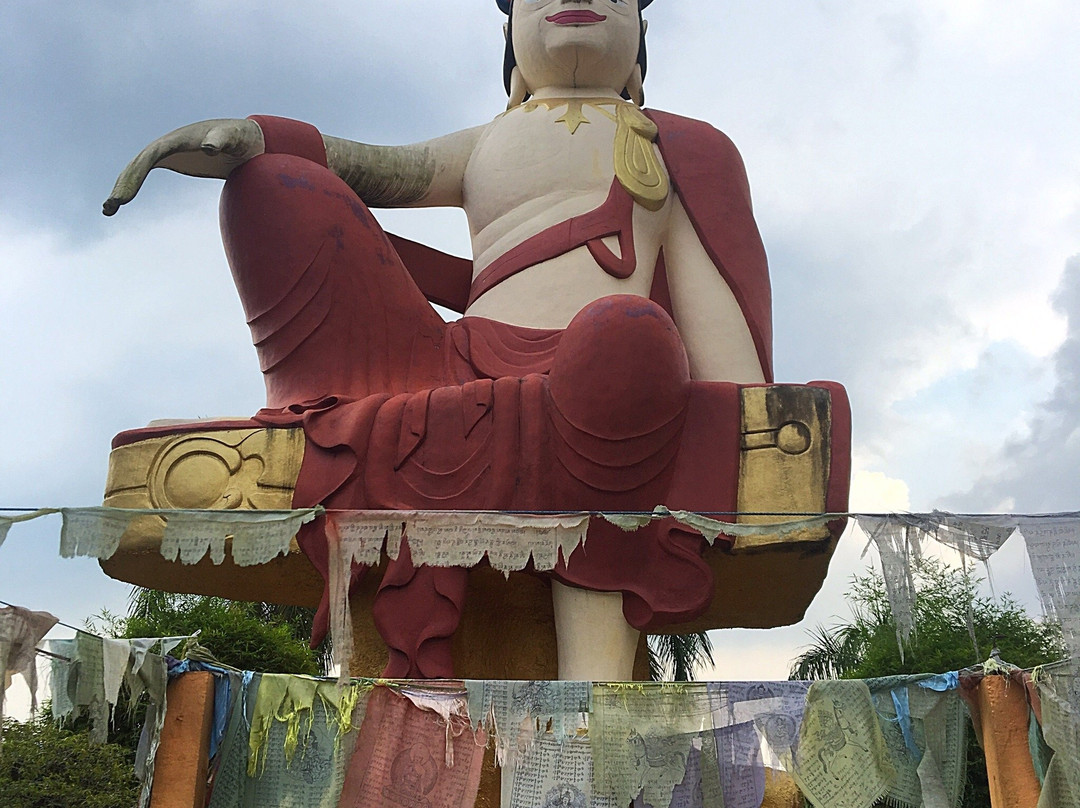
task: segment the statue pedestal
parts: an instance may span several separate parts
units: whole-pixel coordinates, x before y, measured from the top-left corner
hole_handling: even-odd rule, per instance
[[[124,508],[289,509],[304,455],[305,436],[298,428],[266,428],[249,420],[162,424],[118,434],[111,452],[105,505]],[[738,503],[740,513],[817,513],[846,509],[849,434],[847,402],[826,387],[775,385],[743,388]],[[782,536],[741,537],[732,542],[721,539],[703,553],[716,581],[713,600],[706,612],[693,620],[659,629],[666,633],[689,633],[728,627],[766,628],[798,623],[823,582],[843,520],[835,525]],[[509,579],[484,564],[471,570],[466,607],[454,643],[457,677],[478,679],[557,678],[557,658],[550,584],[542,576],[511,572]],[[225,562],[215,567],[208,558],[193,566],[167,561],[158,552],[165,522],[156,516],[134,520],[115,556],[101,564],[111,577],[160,590],[314,607],[324,590],[322,578],[295,544],[289,554],[259,567],[238,568],[227,551]],[[355,626],[354,674],[378,675],[388,655],[371,619],[371,607],[383,571],[377,568],[366,575],[351,600]],[[739,523],[776,523],[782,516],[739,516]],[[644,676],[643,654],[639,654],[637,673]]]

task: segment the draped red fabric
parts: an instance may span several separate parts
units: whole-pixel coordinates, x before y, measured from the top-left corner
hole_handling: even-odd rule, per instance
[[[303,141],[302,156],[267,152],[234,171],[222,195],[221,220],[226,249],[267,384],[267,406],[254,420],[269,426],[303,426],[308,440],[293,505],[348,509],[644,510],[661,503],[683,510],[735,511],[740,443],[739,387],[735,384],[692,382],[678,330],[665,309],[646,298],[624,295],[603,298],[587,306],[564,331],[526,329],[471,316],[448,325],[434,311],[399,253],[356,194],[311,156],[311,132],[259,117],[269,143],[287,152],[289,130]],[[659,522],[631,534],[594,519],[586,544],[550,574],[571,585],[623,593],[625,618],[642,630],[694,618],[712,598],[713,580],[699,536]],[[706,245],[746,311],[766,368],[771,342],[767,272],[737,152],[723,140],[713,179],[673,152],[708,150],[722,134],[691,121],[653,112],[673,181]],[[467,570],[413,567],[406,545],[399,559],[389,564],[374,604],[374,621],[391,650],[387,677],[452,677],[451,639],[464,606]],[[325,578],[329,569],[322,523],[304,526],[299,544]],[[326,631],[327,598],[324,594],[315,640]],[[444,289],[445,298],[461,294],[456,280]],[[720,215],[700,212],[707,203]]]

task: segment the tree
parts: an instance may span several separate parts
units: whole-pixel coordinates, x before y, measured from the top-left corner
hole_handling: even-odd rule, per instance
[[[308,646],[313,610],[227,600],[215,597],[167,593],[154,590],[136,588],[132,593],[130,610],[126,619],[105,615],[106,630],[115,636],[126,638],[188,635],[199,631],[198,643],[210,650],[219,662],[234,668],[263,672],[320,675],[325,672],[326,650],[312,651]]]
[[[901,661],[895,626],[882,576],[872,570],[864,576],[855,576],[847,599],[852,612],[849,620],[830,627],[819,626],[811,632],[812,644],[792,662],[791,679],[868,678],[898,674],[941,673],[974,666],[985,660],[996,646],[1003,660],[1025,669],[1065,658],[1067,654],[1058,624],[1034,619],[1008,593],[996,598],[978,595],[980,579],[928,557],[914,570],[915,591],[914,628]],[[967,808],[983,808],[990,804],[985,761],[974,735],[969,738],[967,784],[963,805]]]
[[[649,673],[651,681],[694,681],[696,669],[704,665],[713,663],[711,640],[705,632],[686,635],[650,635],[648,639],[649,661]]]
[[[4,721],[4,744],[0,760],[0,804],[5,808],[130,808],[137,799],[138,784],[132,771],[146,700],[131,709],[123,692],[104,744],[90,744],[88,718],[83,716],[60,728],[54,723],[49,703],[38,718],[24,723]],[[121,638],[197,635],[199,644],[210,651],[218,662],[243,670],[318,675],[324,672],[325,653],[310,650],[307,640],[311,630],[312,610],[230,601],[219,598],[164,593],[152,590],[134,589],[127,617],[104,612],[90,623],[90,631]]]
[[[137,800],[138,784],[134,776],[129,750],[116,744],[91,745],[88,733],[61,728],[43,717],[23,723],[4,719],[4,744],[0,762],[0,794],[4,808],[68,808],[75,805],[84,808],[130,808]]]
[[[792,679],[855,678],[956,670],[982,663],[996,645],[1003,659],[1024,669],[1067,657],[1058,625],[1033,619],[1008,593],[996,598],[978,595],[979,579],[934,559],[925,559],[914,571],[916,597],[913,631],[902,660],[883,578],[875,572],[854,577],[848,600],[853,615],[849,621],[828,628],[820,626],[811,632],[813,644],[793,661],[791,672]]]
[[[182,636],[198,633],[197,642],[217,662],[233,668],[263,672],[320,675],[324,672],[325,653],[310,650],[307,638],[310,633],[313,610],[234,601],[214,597],[166,593],[155,590],[136,588],[132,592],[128,616],[119,616],[105,610],[88,623],[92,632],[115,638]],[[133,765],[148,699],[145,694],[137,705],[130,705],[126,692],[122,691],[108,731],[108,742],[124,749]],[[89,731],[89,719],[84,716],[68,722],[68,728],[77,734]],[[50,705],[46,705],[43,717],[51,720]]]

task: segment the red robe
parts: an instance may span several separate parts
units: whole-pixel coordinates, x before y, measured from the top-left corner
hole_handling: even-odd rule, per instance
[[[648,510],[661,503],[680,509],[726,513],[736,509],[740,439],[739,385],[691,381],[684,349],[672,319],[661,255],[651,300],[630,296],[605,297],[585,308],[564,332],[526,329],[474,317],[444,324],[427,299],[461,310],[470,294],[472,263],[384,233],[356,195],[326,168],[321,136],[307,124],[260,117],[268,151],[236,170],[225,185],[221,214],[225,246],[267,381],[268,407],[255,418],[268,425],[304,427],[308,442],[293,505],[345,509]],[[771,300],[766,259],[753,218],[743,164],[730,140],[708,125],[665,113],[648,112],[660,129],[658,144],[673,183],[702,242],[745,312],[767,379],[771,380]],[[624,594],[624,615],[641,630],[691,619],[704,611],[713,595],[713,577],[702,556],[705,540],[670,523],[656,523],[632,534],[595,519],[586,544],[550,574],[567,584]],[[452,677],[451,640],[463,607],[468,570],[414,568],[406,548],[385,574],[374,607],[375,622],[391,651],[387,677]],[[305,526],[299,544],[325,578],[328,554],[321,523]],[[326,596],[316,632],[325,632]]]

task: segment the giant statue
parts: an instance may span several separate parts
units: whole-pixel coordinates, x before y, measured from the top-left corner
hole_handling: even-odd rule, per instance
[[[248,426],[302,431],[303,451],[290,504],[338,509],[451,509],[529,512],[651,511],[655,505],[729,515],[746,508],[739,488],[757,484],[751,454],[761,449],[797,457],[819,442],[808,472],[821,495],[816,511],[846,509],[848,436],[846,400],[841,387],[822,382],[801,390],[817,432],[783,410],[789,397],[773,389],[770,282],[742,161],[731,140],[708,124],[644,107],[646,0],[496,0],[506,19],[505,83],[508,108],[486,124],[410,146],[374,146],[323,134],[307,123],[267,116],[193,123],[153,141],[125,168],[103,210],[109,216],[131,201],[154,167],[226,180],[220,207],[224,245],[264,373],[268,402]],[[586,543],[544,576],[558,630],[559,676],[599,680],[630,680],[640,632],[673,631],[707,613],[717,597],[716,559],[700,535],[663,520],[631,533],[594,519]],[[453,639],[466,606],[470,569],[413,566],[406,541],[400,556],[377,570],[354,569],[355,585],[374,587],[370,615],[388,650],[388,677],[453,677]],[[460,206],[468,216],[473,260],[458,259],[382,231],[368,208]],[[806,509],[803,476],[780,474],[762,510],[793,512]],[[297,539],[312,566],[327,576],[325,528],[316,520]],[[748,579],[736,600],[775,583]],[[826,534],[816,552],[826,562],[836,535]],[[432,302],[465,315],[445,323]],[[784,563],[797,564],[815,554],[804,548]],[[809,577],[818,586],[825,567],[815,561]],[[751,399],[762,413],[760,425],[746,409]]]

